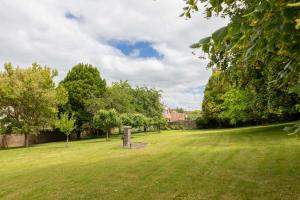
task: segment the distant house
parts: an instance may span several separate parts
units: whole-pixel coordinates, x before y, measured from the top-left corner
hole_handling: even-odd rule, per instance
[[[188,116],[186,113],[180,113],[175,110],[171,109],[166,107],[164,110],[163,115],[165,119],[169,122],[176,122],[183,121],[187,120]]]

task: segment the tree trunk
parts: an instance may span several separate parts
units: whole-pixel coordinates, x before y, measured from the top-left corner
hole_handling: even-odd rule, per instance
[[[106,141],[110,140],[109,139],[110,130],[109,128],[106,132]]]
[[[25,141],[23,142],[25,142],[24,146],[27,147],[29,146],[29,143],[28,134],[25,134]]]
[[[147,126],[144,126],[144,132],[147,132]]]
[[[66,140],[66,146],[68,146],[69,139],[69,135],[67,135]]]
[[[81,131],[79,131],[75,134],[77,135],[77,139],[80,140],[81,138]]]

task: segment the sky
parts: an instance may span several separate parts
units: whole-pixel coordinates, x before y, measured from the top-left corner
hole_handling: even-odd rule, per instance
[[[58,0],[0,0],[0,71],[4,63],[11,62],[14,66],[27,67],[34,62],[57,69],[59,74],[55,79],[57,83],[64,78],[69,70],[78,63],[88,63],[96,66],[109,84],[121,80],[128,80],[131,85],[153,87],[162,91],[162,100],[165,105],[173,108],[181,107],[187,110],[200,109],[203,93],[212,70],[206,70],[207,60],[202,60],[193,54],[189,46],[227,24],[225,19],[217,18],[206,20],[203,14],[203,6],[198,13],[194,13],[192,19],[188,20],[179,16],[182,12],[182,8],[185,6],[183,0]]]

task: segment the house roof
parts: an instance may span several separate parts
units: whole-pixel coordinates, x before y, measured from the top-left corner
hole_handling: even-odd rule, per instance
[[[186,120],[187,116],[187,114],[185,113],[179,113],[176,111],[168,108],[167,107],[164,111],[163,115],[165,119],[166,119],[170,122],[182,121]]]

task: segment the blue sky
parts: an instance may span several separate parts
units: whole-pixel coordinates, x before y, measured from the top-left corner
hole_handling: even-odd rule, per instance
[[[154,48],[153,47],[153,43],[145,41],[138,41],[132,42],[128,41],[116,40],[111,40],[108,44],[119,50],[125,55],[127,56],[131,56],[141,58],[150,58],[163,59],[163,55],[160,53]]]

